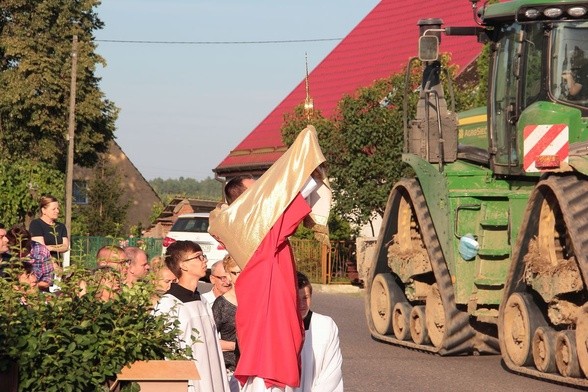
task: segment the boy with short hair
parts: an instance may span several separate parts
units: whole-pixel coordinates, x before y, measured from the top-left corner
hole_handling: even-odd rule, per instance
[[[183,344],[192,348],[192,356],[196,363],[201,380],[191,380],[188,391],[202,392],[215,391],[229,391],[225,365],[212,314],[209,313],[208,306],[200,300],[200,294],[197,289],[198,281],[206,275],[206,259],[200,246],[192,241],[177,241],[168,247],[165,257],[165,263],[178,279],[178,283],[172,283],[168,292],[162,296],[156,309],[156,314],[167,314],[179,321],[180,334],[179,338]],[[193,336],[193,329],[199,332],[197,336]]]
[[[304,323],[305,335],[304,343],[301,354],[301,380],[299,388],[293,390],[297,392],[343,392],[342,365],[342,358],[339,345],[338,328],[332,318],[310,311],[312,295],[312,286],[308,278],[302,272],[297,272],[298,293],[298,310]]]

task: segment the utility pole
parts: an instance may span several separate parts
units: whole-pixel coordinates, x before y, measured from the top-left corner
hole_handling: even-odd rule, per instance
[[[71,75],[70,98],[69,115],[68,134],[67,138],[68,142],[68,149],[66,169],[66,178],[65,213],[66,221],[65,223],[69,238],[71,239],[71,225],[73,186],[74,147],[75,121],[76,91],[77,69],[78,47],[78,36],[74,34],[72,45],[72,60]],[[69,256],[64,261],[64,268],[66,263],[69,265]]]

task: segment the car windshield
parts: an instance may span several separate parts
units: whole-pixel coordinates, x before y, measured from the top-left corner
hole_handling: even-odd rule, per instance
[[[207,233],[209,221],[208,217],[191,217],[189,218],[180,218],[175,222],[170,231],[192,232],[201,233]]]
[[[577,106],[587,107],[588,103],[588,22],[575,22],[577,23],[556,24],[552,33],[551,58],[551,91],[554,97],[559,100]]]

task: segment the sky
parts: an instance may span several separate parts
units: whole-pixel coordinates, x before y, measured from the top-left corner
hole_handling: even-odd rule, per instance
[[[107,99],[112,100],[120,110],[116,126],[116,141],[147,180],[158,178],[193,178],[200,180],[214,176],[213,170],[296,86],[305,77],[305,55],[308,60],[309,71],[316,67],[363,18],[378,4],[380,0],[306,0],[288,1],[266,0],[103,0],[97,10],[98,16],[105,24],[104,28],[95,32],[97,51],[106,61],[106,67],[98,67],[97,74],[101,79],[100,86]],[[303,40],[313,42],[283,42]]]

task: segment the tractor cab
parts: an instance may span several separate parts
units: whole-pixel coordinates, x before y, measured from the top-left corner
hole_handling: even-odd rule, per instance
[[[522,0],[493,5],[478,15],[481,27],[432,29],[421,37],[419,44],[419,57],[424,61],[431,61],[437,57],[438,41],[430,32],[442,30],[446,35],[477,35],[479,39],[490,43],[489,93],[487,107],[487,133],[488,137],[487,164],[497,175],[518,176],[535,176],[547,171],[569,171],[569,156],[574,144],[588,139],[587,119],[588,115],[588,7],[566,7],[524,6]]]
[[[487,30],[492,46],[492,58],[489,77],[488,122],[491,165],[495,173],[505,175],[537,175],[543,172],[568,170],[570,145],[576,141],[585,140],[586,126],[582,118],[588,116],[588,22],[581,20],[576,21],[564,20],[545,20],[525,21],[520,17],[515,20],[495,25],[492,30]]]

